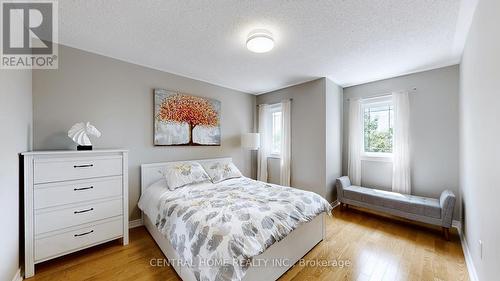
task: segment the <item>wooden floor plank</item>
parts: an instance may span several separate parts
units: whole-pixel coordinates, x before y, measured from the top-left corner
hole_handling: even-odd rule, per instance
[[[279,281],[316,280],[363,280],[372,281],[385,280],[389,281],[402,280],[435,280],[444,281],[469,280],[464,258],[459,239],[456,233],[452,233],[450,242],[442,239],[440,229],[362,211],[354,208],[341,211],[337,208],[334,212],[334,216],[327,219],[326,238],[303,258],[307,261],[318,261],[337,262],[336,266],[303,266],[297,264],[281,277]],[[176,281],[180,280],[173,268],[166,266],[151,266],[151,259],[162,259],[166,258],[144,227],[140,227],[130,230],[130,244],[124,247],[118,240],[36,265],[36,275],[27,281],[74,281],[87,280],[91,281],[110,280],[151,281]],[[339,265],[343,262],[344,266]]]

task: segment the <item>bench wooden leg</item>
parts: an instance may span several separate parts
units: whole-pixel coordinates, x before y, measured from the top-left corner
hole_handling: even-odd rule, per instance
[[[448,241],[450,240],[449,228],[442,227],[442,230],[444,238]]]

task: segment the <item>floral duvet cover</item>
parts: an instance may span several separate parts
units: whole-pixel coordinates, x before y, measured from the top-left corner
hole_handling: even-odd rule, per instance
[[[311,221],[322,212],[330,213],[332,207],[325,199],[315,193],[288,187],[270,184],[242,177],[228,180],[215,184],[186,186],[174,191],[165,192],[160,198],[156,209],[157,213],[151,217],[159,230],[169,241],[180,257],[182,264],[191,268],[197,280],[211,281],[216,280],[242,280],[252,258],[262,253],[270,246],[284,238],[301,224]]]

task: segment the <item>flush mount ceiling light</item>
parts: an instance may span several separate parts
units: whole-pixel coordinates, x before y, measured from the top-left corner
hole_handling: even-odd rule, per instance
[[[247,49],[253,52],[258,53],[263,53],[268,52],[273,49],[274,45],[274,41],[272,35],[269,31],[261,29],[258,29],[253,31],[249,33],[246,43]]]

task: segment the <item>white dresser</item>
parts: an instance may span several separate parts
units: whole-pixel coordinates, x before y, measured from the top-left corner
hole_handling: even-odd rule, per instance
[[[24,169],[24,217],[25,239],[25,278],[34,276],[34,264],[122,237],[123,245],[128,244],[128,152],[124,150],[94,150],[92,151],[39,151],[22,153]]]

